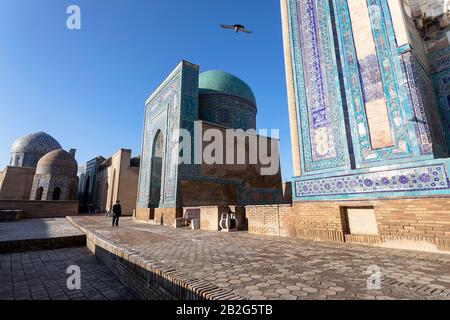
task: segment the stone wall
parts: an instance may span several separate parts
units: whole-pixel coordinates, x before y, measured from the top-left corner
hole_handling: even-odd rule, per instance
[[[246,209],[249,222],[249,232],[257,234],[276,235],[288,237],[341,242],[349,242],[399,248],[429,251],[450,251],[450,197],[438,197],[434,198],[422,198],[352,201],[311,201],[297,202],[292,205],[270,206],[247,206]],[[346,213],[346,208],[374,208],[378,231],[378,235],[365,235],[351,234]]]
[[[154,211],[154,222],[157,224],[172,226],[175,224],[175,219],[183,216],[183,209],[181,208],[155,208]]]
[[[13,167],[7,166],[3,172],[0,177],[0,200],[28,200],[30,196],[33,181],[35,172],[35,168],[17,167]]]
[[[140,222],[146,222],[153,221],[154,217],[154,209],[150,208],[136,208],[134,212],[134,219]]]
[[[200,227],[202,230],[219,231],[220,229],[219,223],[220,221],[220,210],[218,206],[206,206],[200,208]]]
[[[78,215],[78,201],[40,201],[18,200],[0,200],[0,210],[23,210],[23,218],[50,218],[70,216]]]
[[[131,157],[131,150],[127,149],[120,149],[110,158],[110,164],[106,167],[101,169],[97,174],[95,183],[96,193],[94,197],[97,206],[102,210],[111,210],[114,203],[118,200],[120,201],[122,209],[122,214],[126,216],[131,216],[136,206],[137,188],[138,182],[139,168],[130,165]]]
[[[183,207],[198,206],[223,205],[236,205],[238,200],[237,195],[236,185],[210,182],[196,181],[181,181],[181,186],[180,190],[182,203]]]
[[[32,200],[40,200],[49,201],[53,199],[56,188],[59,188],[59,198],[55,198],[59,200],[69,201],[75,199],[78,182],[78,178],[64,175],[48,174],[37,174],[34,176],[34,180],[29,199]],[[40,187],[42,191],[41,198],[39,198],[39,194],[38,190]]]

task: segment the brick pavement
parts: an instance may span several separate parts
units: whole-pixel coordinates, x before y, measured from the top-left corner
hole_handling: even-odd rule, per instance
[[[111,300],[134,299],[134,297],[126,287],[120,283],[106,267],[85,247],[79,248],[68,248],[51,250],[31,251],[20,253],[0,254],[0,300],[93,300]],[[78,265],[81,270],[81,290],[69,290],[66,283],[68,275],[66,271],[69,265]]]
[[[318,242],[306,240],[254,235],[243,232],[227,233],[184,229],[135,223],[129,218],[122,218],[120,228],[110,228],[110,219],[99,217],[72,217],[73,221],[97,236],[150,261],[157,261],[158,265],[173,269],[192,281],[202,279],[245,299],[450,299],[450,255],[400,250],[338,243]],[[381,269],[381,290],[371,290],[367,288],[367,268],[374,265]]]
[[[15,222],[4,222],[0,223],[0,241],[9,241],[30,239],[51,238],[75,236],[83,234],[80,231],[67,222],[66,218],[48,218],[44,219],[26,219]]]

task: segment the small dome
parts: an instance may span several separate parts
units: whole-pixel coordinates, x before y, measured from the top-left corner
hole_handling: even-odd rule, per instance
[[[199,94],[212,94],[216,93],[230,95],[239,97],[251,102],[256,106],[256,100],[252,90],[244,81],[233,75],[219,70],[212,70],[201,73],[199,77]]]
[[[49,152],[54,150],[61,149],[61,145],[51,136],[44,132],[38,132],[27,135],[16,140],[13,144],[11,148],[11,153],[26,153],[41,154],[43,155]]]
[[[65,176],[76,177],[78,169],[78,166],[76,161],[71,154],[61,149],[59,149],[50,152],[41,158],[38,163],[36,169],[36,174],[45,174],[60,175]]]

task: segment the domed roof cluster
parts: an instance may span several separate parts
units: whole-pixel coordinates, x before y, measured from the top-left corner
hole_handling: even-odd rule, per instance
[[[78,166],[76,161],[72,155],[62,149],[58,149],[50,152],[45,155],[39,161],[36,168],[36,174],[53,174],[68,176],[76,176],[77,174]]]
[[[11,153],[24,153],[45,154],[49,152],[54,150],[61,149],[61,145],[51,136],[44,132],[38,132],[27,135],[16,140],[13,144],[11,148]]]
[[[240,97],[256,105],[256,100],[252,90],[249,85],[244,82],[244,81],[233,75],[220,70],[212,70],[201,73],[199,77],[199,94],[215,94],[213,93],[223,94]]]

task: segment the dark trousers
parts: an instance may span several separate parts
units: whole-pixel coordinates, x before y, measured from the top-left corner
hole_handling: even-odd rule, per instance
[[[118,226],[119,224],[119,217],[121,216],[117,215],[113,215],[112,224],[112,226]]]

